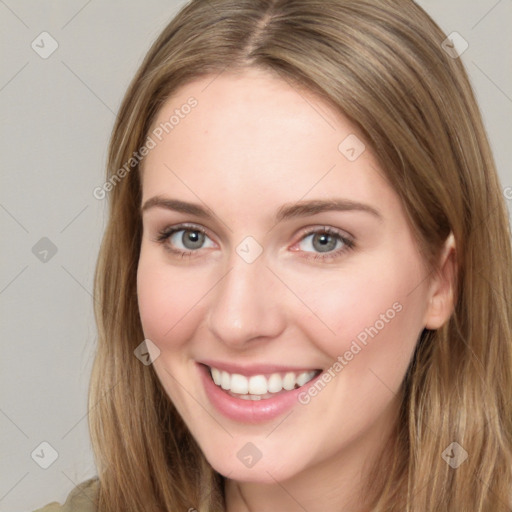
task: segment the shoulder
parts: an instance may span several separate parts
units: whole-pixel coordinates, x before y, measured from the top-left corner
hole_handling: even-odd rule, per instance
[[[94,477],[79,484],[71,491],[63,505],[56,502],[51,503],[42,508],[38,509],[33,512],[96,512],[96,506],[99,487],[99,479]]]

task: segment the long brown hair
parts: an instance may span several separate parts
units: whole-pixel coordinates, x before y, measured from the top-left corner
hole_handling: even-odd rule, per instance
[[[390,464],[375,464],[371,474],[375,498],[371,511],[408,512],[510,512],[512,477],[512,409],[509,402],[512,385],[511,315],[512,311],[512,261],[507,210],[476,101],[462,63],[441,48],[446,35],[418,5],[408,0],[193,0],[180,11],[154,43],[126,92],[111,139],[108,164],[109,218],[98,260],[95,281],[95,303],[99,337],[90,390],[90,429],[100,481],[99,512],[186,510],[191,507],[201,512],[224,511],[223,478],[210,467],[159,382],[151,366],[142,365],[132,352],[144,340],[137,304],[136,276],[142,231],[140,213],[141,187],[139,163],[126,164],[147,141],[148,131],[159,109],[176,89],[199,77],[252,66],[273,71],[293,86],[311,91],[351,120],[361,131],[401,200],[426,262],[435,270],[435,261],[450,231],[455,236],[457,261],[456,304],[450,320],[438,330],[423,330],[403,385],[404,397]],[[469,457],[456,469],[442,455],[457,442]]]

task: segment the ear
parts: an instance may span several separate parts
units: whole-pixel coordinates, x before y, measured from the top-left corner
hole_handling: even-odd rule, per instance
[[[431,282],[429,292],[427,299],[429,301],[425,315],[425,328],[432,330],[438,329],[448,320],[452,313],[454,308],[454,290],[456,274],[456,250],[455,241],[452,231],[446,240],[438,262],[437,268]]]

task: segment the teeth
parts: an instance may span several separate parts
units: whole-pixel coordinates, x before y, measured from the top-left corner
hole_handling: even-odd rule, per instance
[[[251,388],[251,383],[246,380],[248,379],[239,374],[233,374],[231,377],[231,384],[229,389],[234,392],[241,394],[247,394]],[[255,394],[254,390],[250,392]]]
[[[218,369],[214,368],[210,368],[212,377],[216,385],[220,385],[221,381],[221,373]]]
[[[279,374],[272,374],[268,380],[267,389],[268,387],[268,392],[273,393],[275,393],[281,391],[282,387],[282,380]]]
[[[231,389],[230,388],[230,376],[227,372],[223,371],[221,375],[221,385],[222,389],[227,390]]]
[[[268,378],[264,375],[256,375],[249,377],[239,374],[233,374],[211,367],[210,370],[212,378],[215,384],[234,395],[240,395],[237,397],[248,400],[258,400],[262,398],[266,398],[269,394],[281,392],[283,389],[288,391],[304,385],[315,377],[320,371],[308,371],[297,374],[293,372],[288,372],[284,374],[276,373],[271,374]]]
[[[282,382],[282,387],[286,390],[292,390],[295,386],[296,378],[295,380],[295,375],[292,371],[288,373],[287,372]],[[299,375],[302,376],[303,374]]]
[[[262,375],[257,375],[249,377],[248,385],[248,389],[250,394],[257,395],[261,395],[266,394],[268,390],[268,386],[267,379]],[[234,386],[235,382],[235,379],[232,379],[231,384],[231,392],[239,394],[244,394],[246,393]],[[243,381],[247,382],[247,378],[243,376],[240,376]]]
[[[310,380],[312,380],[308,377],[309,375],[309,373],[304,372],[297,377],[296,382],[297,383],[299,387],[304,385],[305,384]]]

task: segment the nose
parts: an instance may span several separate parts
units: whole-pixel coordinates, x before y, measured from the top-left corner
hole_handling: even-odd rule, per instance
[[[210,298],[210,304],[207,316],[207,324],[209,329],[217,339],[234,348],[245,348],[248,341],[260,339],[276,338],[283,331],[286,317],[284,303],[280,296],[282,292],[279,281],[267,267],[263,254],[251,264],[245,261],[235,253],[231,259],[229,270],[216,286]]]

